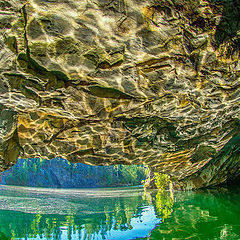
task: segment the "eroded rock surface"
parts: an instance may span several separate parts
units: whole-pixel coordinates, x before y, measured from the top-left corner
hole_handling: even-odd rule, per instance
[[[19,156],[23,158],[34,157],[52,158],[60,156],[74,162],[81,162],[95,165],[122,164],[148,164],[153,170],[169,174],[180,187],[195,188],[217,184],[240,174],[239,150],[240,146],[239,101],[240,72],[239,49],[240,43],[239,26],[240,6],[237,0],[228,1],[154,0],[94,0],[0,0],[0,27],[0,138],[1,172],[13,164]]]

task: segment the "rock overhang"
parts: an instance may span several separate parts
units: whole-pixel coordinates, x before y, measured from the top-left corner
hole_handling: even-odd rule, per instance
[[[101,1],[47,1],[43,0],[17,1],[2,1],[1,19],[5,19],[1,25],[0,53],[2,57],[0,81],[1,136],[0,149],[3,170],[9,167],[19,157],[36,157],[51,158],[61,156],[73,162],[82,162],[95,165],[118,164],[147,164],[155,171],[167,173],[181,185],[196,188],[220,183],[239,174],[239,88],[240,84],[239,39],[239,29],[236,23],[240,5],[234,1],[180,1],[141,1],[133,0]],[[229,20],[233,27],[228,28]]]

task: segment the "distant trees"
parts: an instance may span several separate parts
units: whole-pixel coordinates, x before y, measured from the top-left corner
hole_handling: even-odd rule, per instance
[[[124,165],[102,166],[92,166],[84,164],[73,164],[64,159],[57,158],[50,160],[35,158],[33,159],[19,159],[17,164],[13,166],[10,170],[6,171],[2,174],[2,184],[27,186],[42,187],[62,187],[66,188],[83,187],[104,187],[127,186],[142,185],[142,180],[146,180],[147,167],[142,165]]]

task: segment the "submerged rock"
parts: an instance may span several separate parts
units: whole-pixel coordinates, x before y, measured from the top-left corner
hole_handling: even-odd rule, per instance
[[[230,180],[238,176],[240,167],[239,156],[240,140],[239,100],[240,72],[239,49],[240,43],[239,26],[240,8],[237,0],[202,1],[132,0],[102,1],[74,0],[58,1],[32,0],[24,1],[5,0],[0,2],[1,11],[0,38],[0,140],[1,172],[16,162],[17,158],[40,157],[49,159],[60,156],[72,162],[80,162],[94,165],[125,164],[146,164],[154,171],[168,174],[178,187],[190,189],[214,185]]]

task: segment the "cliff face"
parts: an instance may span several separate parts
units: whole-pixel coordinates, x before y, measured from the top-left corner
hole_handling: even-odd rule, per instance
[[[180,187],[195,188],[221,183],[240,174],[239,150],[240,146],[239,135],[239,100],[240,72],[239,49],[240,43],[239,26],[240,8],[237,0],[228,1],[154,0],[98,0],[94,1],[86,0],[0,0],[0,27],[0,139],[1,171],[12,165],[20,155],[24,158],[33,157],[53,158],[57,156],[63,157],[72,162],[81,162],[95,165],[122,164],[147,164],[155,171],[168,173]]]

